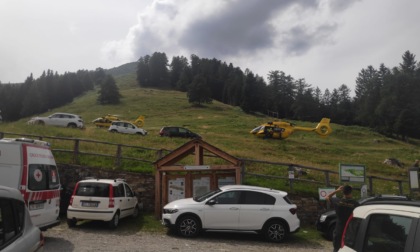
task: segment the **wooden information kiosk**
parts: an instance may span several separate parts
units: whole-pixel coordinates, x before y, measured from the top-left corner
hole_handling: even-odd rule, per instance
[[[228,154],[200,139],[193,139],[158,160],[154,163],[156,168],[155,179],[155,214],[156,218],[160,218],[162,207],[169,202],[179,199],[197,196],[217,188],[224,185],[235,184],[241,184],[241,169],[242,161]]]

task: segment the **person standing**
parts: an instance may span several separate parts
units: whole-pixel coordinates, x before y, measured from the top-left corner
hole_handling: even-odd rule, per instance
[[[342,234],[349,216],[352,214],[354,208],[360,205],[356,200],[353,199],[352,192],[352,188],[349,184],[344,186],[341,186],[336,190],[327,195],[325,199],[333,205],[336,211],[337,220],[333,237],[333,242],[334,252],[338,251],[340,247],[341,243]],[[340,198],[332,198],[332,196],[341,191],[343,194],[343,198],[339,199]]]

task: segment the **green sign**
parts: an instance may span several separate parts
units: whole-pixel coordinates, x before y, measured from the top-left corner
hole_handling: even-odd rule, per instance
[[[350,182],[365,183],[366,173],[366,169],[364,165],[341,164],[340,164],[339,167],[339,171],[340,181],[343,182]]]

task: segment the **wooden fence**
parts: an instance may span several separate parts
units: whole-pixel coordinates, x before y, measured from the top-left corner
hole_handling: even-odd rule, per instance
[[[170,152],[172,150],[150,148],[121,144],[85,139],[84,139],[44,136],[25,134],[21,134],[6,132],[0,132],[0,139],[6,136],[24,137],[41,140],[68,141],[71,142],[72,149],[56,149],[52,148],[53,153],[68,153],[72,155],[71,163],[74,164],[80,165],[80,156],[97,156],[110,158],[114,160],[114,169],[121,169],[122,160],[129,160],[146,164],[151,165],[158,159]],[[319,168],[290,163],[275,162],[247,159],[240,159],[243,161],[242,174],[242,179],[249,176],[257,177],[261,178],[283,180],[288,181],[291,190],[294,190],[294,183],[308,183],[328,187],[335,187],[339,185],[331,182],[331,177],[339,174],[338,172]],[[397,185],[399,195],[404,195],[403,185],[408,184],[408,180],[391,179],[377,176],[371,176],[367,175],[368,185],[368,195],[374,195],[374,180],[388,181]],[[287,171],[287,176],[269,175],[259,172],[253,172],[247,167],[257,164],[264,166],[284,167],[282,169]],[[81,143],[93,143],[97,145],[104,145],[114,147],[114,154],[100,153],[95,152],[81,151],[80,147]],[[145,159],[128,156],[123,156],[123,148],[131,148],[154,153],[153,159]],[[310,171],[323,174],[323,180],[306,179],[305,176],[293,177],[295,176],[289,176],[290,172],[299,174],[301,172],[306,172]],[[361,188],[354,188],[359,190]]]

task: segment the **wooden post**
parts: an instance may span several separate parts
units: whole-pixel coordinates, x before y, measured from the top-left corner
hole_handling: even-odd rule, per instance
[[[326,186],[328,187],[331,186],[330,183],[329,171],[324,171],[325,177]]]
[[[373,190],[373,183],[372,179],[373,181],[372,177],[367,178],[369,179],[369,193],[370,191],[369,195],[371,196],[374,195]]]
[[[115,163],[114,163],[116,168],[119,169],[120,169],[121,165],[121,160],[122,148],[120,143],[117,147],[117,149]]]
[[[399,194],[402,195],[403,195],[403,192],[402,181],[398,181],[399,190]]]
[[[73,163],[75,164],[79,164],[79,158],[78,160],[79,152],[79,139],[75,139],[73,154]]]
[[[293,191],[293,186],[294,174],[293,175],[293,176],[290,175],[292,171],[294,173],[294,167],[291,165],[290,164],[288,170],[289,182],[289,186],[291,191]]]
[[[240,183],[238,184],[242,184],[245,179],[246,170],[245,161],[242,161],[240,175],[240,181],[236,181],[237,184]]]

